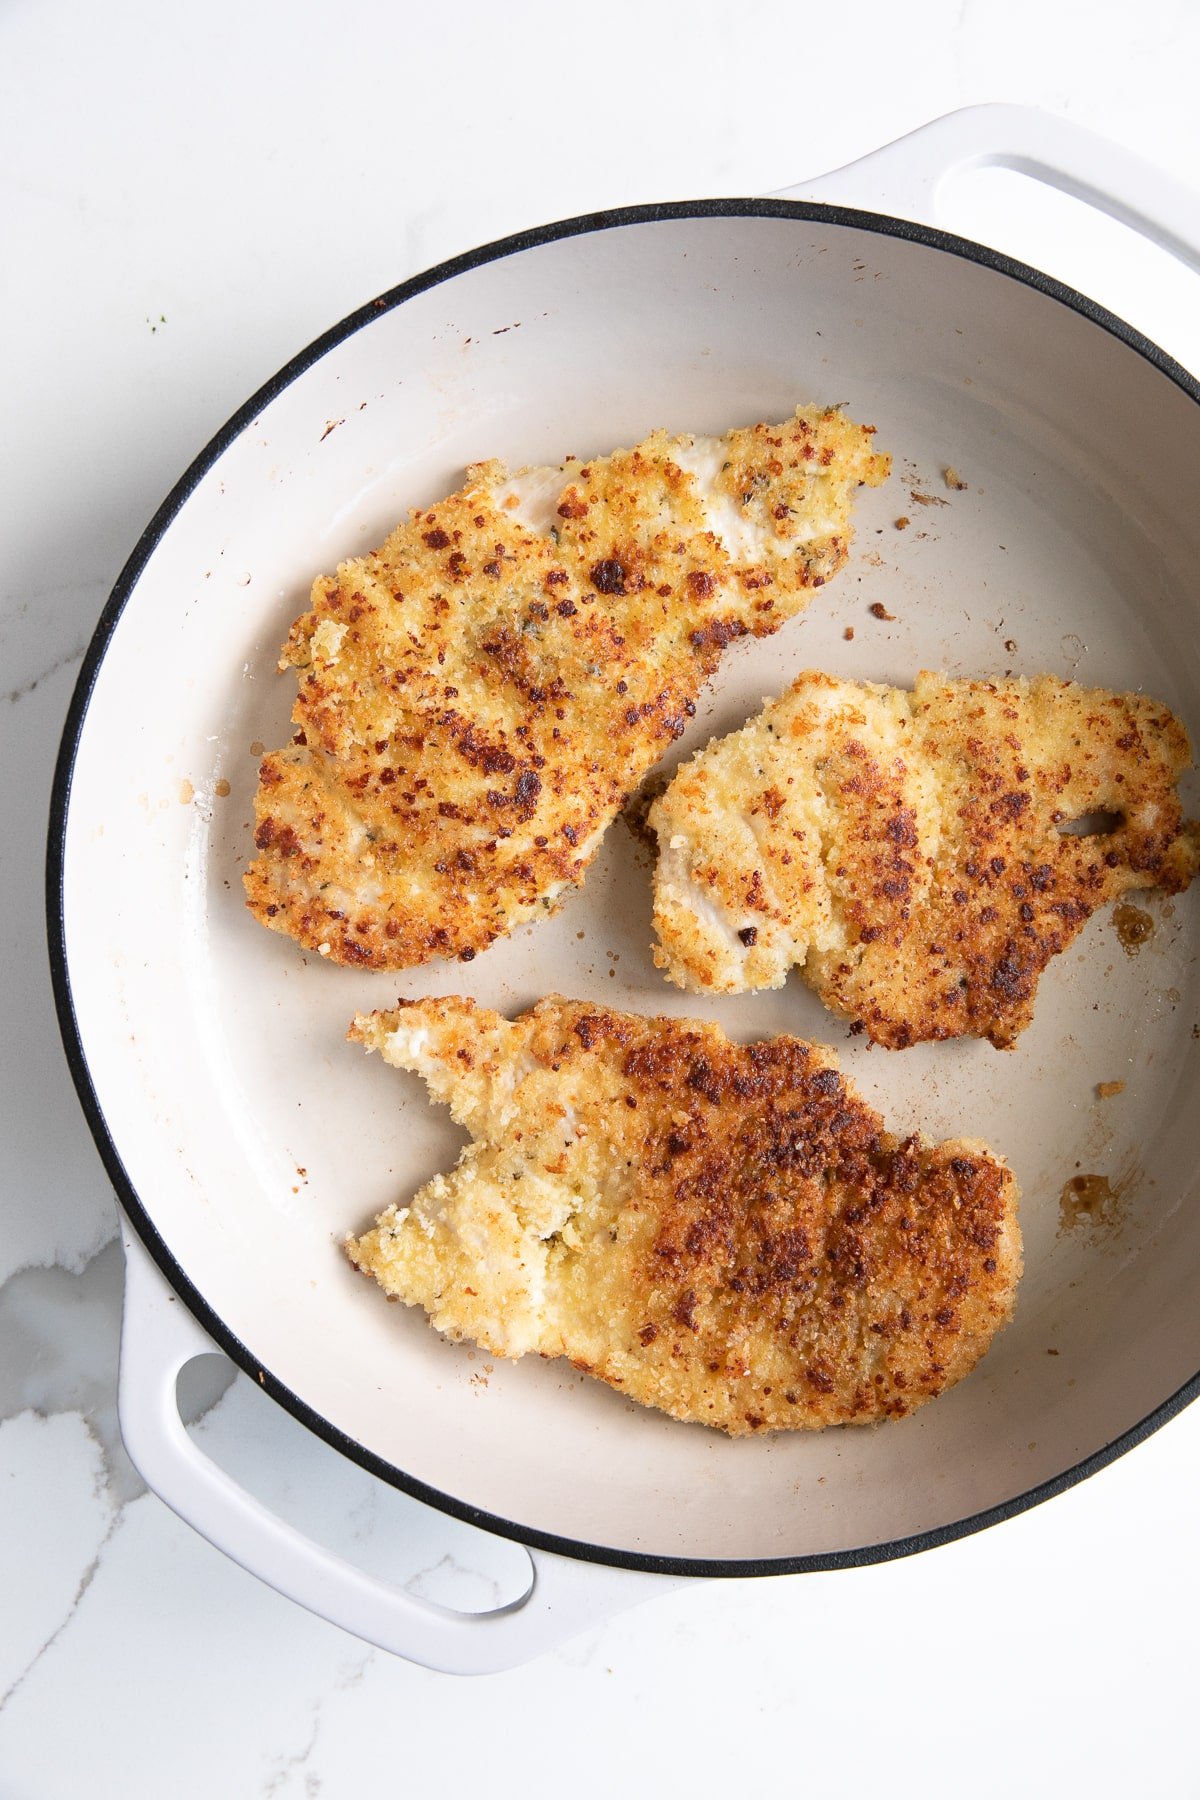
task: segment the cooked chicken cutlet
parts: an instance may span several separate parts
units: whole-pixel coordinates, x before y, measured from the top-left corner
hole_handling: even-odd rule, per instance
[[[913,692],[807,672],[742,730],[714,743],[683,766],[648,815],[660,843],[655,885],[656,960],[674,982],[691,991],[735,992],[780,986],[794,965],[834,1011],[863,1025],[873,1041],[896,1049],[924,1040],[976,1035],[1007,1049],[1030,1021],[1038,979],[1052,957],[1065,949],[1095,910],[1130,889],[1187,887],[1200,861],[1200,826],[1184,822],[1175,783],[1192,758],[1186,730],[1165,706],[1147,696],[1086,689],[1058,679],[982,681],[922,673]]]
[[[263,759],[256,805],[258,855],[244,878],[249,907],[261,922],[337,962],[397,969],[445,955],[469,958],[519,923],[552,911],[585,869],[627,795],[694,711],[694,700],[731,638],[775,632],[847,559],[853,489],[883,481],[890,462],[871,448],[872,428],[853,424],[837,410],[807,410],[776,426],[762,424],[713,439],[654,435],[629,452],[510,476],[498,461],[472,467],[465,488],[397,528],[381,549],[315,582],[309,611],[294,624],[280,663],[299,674],[295,741]]]
[[[633,1016],[551,997],[511,1023],[465,998],[416,1001],[357,1019],[350,1034],[396,1067],[416,1071],[474,1137],[451,1174],[438,1176],[346,1250],[393,1297],[425,1308],[437,1330],[505,1357],[563,1357],[642,1404],[734,1434],[874,1421],[904,1415],[968,1374],[1010,1314],[1022,1264],[1015,1180],[1005,1164],[981,1142],[897,1140],[846,1083],[829,1051],[791,1037],[738,1046],[712,1024]]]

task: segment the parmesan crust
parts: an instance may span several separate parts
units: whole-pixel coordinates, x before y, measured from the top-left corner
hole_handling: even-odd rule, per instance
[[[853,489],[884,480],[890,462],[871,448],[871,428],[850,423],[838,410],[806,410],[781,425],[757,425],[713,440],[655,434],[630,452],[511,475],[495,461],[471,468],[465,488],[396,528],[382,548],[315,582],[309,611],[294,623],[281,660],[299,679],[293,743],[264,757],[256,802],[256,858],[244,878],[248,905],[260,922],[337,962],[398,970],[442,955],[469,958],[521,922],[547,914],[583,876],[606,828],[639,780],[681,730],[730,639],[773,633],[847,560]]]
[[[789,1037],[740,1046],[711,1024],[627,1015],[552,996],[511,1023],[463,998],[423,1000],[357,1018],[350,1035],[396,1067],[416,1071],[474,1137],[452,1173],[440,1175],[346,1246],[350,1259],[395,1298],[424,1308],[439,1331],[503,1357],[564,1357],[639,1403],[734,1434],[874,1421],[905,1415],[968,1374],[1010,1314],[1022,1264],[1015,1181],[1007,1165],[981,1142],[897,1140],[845,1082],[830,1051]]]
[[[806,673],[743,729],[714,743],[683,766],[648,815],[660,848],[655,880],[656,963],[688,991],[738,992],[781,986],[794,965],[833,1010],[863,1026],[873,1041],[896,1049],[922,1040],[977,1035],[1007,1049],[1030,1021],[1038,979],[1051,958],[1066,948],[1095,910],[1133,888],[1185,889],[1200,861],[1200,826],[1184,822],[1175,783],[1192,758],[1187,732],[1164,705],[1146,696],[1087,689],[1046,675],[1036,680],[966,681],[923,672],[912,692]]]

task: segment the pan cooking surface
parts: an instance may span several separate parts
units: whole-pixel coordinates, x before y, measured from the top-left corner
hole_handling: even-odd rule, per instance
[[[379,541],[403,511],[452,489],[465,463],[495,454],[513,465],[599,453],[653,429],[720,431],[809,402],[845,401],[896,459],[890,483],[860,496],[852,562],[776,639],[735,646],[666,767],[744,720],[804,667],[906,686],[923,667],[959,675],[1048,672],[1161,697],[1200,733],[1195,510],[1188,503],[1200,412],[1171,378],[1089,318],[1012,277],[923,243],[803,215],[789,217],[667,218],[544,243],[433,286],[349,336],[285,387],[204,474],[153,552],[114,632],[80,744],[67,848],[66,927],[75,1005],[93,1082],[131,1183],[170,1255],[245,1353],[353,1446],[467,1510],[618,1554],[756,1561],[829,1556],[940,1530],[1050,1482],[1136,1426],[1200,1367],[1200,1334],[1187,1293],[1197,1254],[1191,1149],[1200,1053],[1193,896],[1135,897],[1139,918],[1099,915],[1042,979],[1035,1021],[1010,1054],[973,1041],[886,1053],[853,1038],[794,977],[780,993],[701,1000],[669,988],[650,962],[650,853],[621,820],[561,914],[464,964],[380,976],[332,968],[255,925],[240,902],[259,749],[284,742],[295,682],[273,671],[279,646],[315,574]],[[342,1041],[352,1012],[409,996],[463,991],[510,1014],[552,990],[631,1010],[711,1017],[742,1040],[787,1031],[836,1045],[846,1072],[894,1130],[985,1137],[1011,1161],[1022,1187],[1026,1269],[1014,1322],[965,1384],[906,1421],[878,1428],[733,1443],[645,1412],[559,1363],[504,1364],[440,1342],[419,1314],[391,1306],[343,1261],[339,1240],[453,1160],[464,1138],[420,1086]]]

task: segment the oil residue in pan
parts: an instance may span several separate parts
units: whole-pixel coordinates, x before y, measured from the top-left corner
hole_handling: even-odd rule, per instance
[[[1079,1173],[1067,1180],[1061,1191],[1059,1205],[1059,1235],[1074,1231],[1084,1222],[1095,1232],[1103,1232],[1107,1237],[1115,1236],[1125,1223],[1127,1215],[1126,1203],[1136,1184],[1138,1171],[1130,1170],[1112,1181],[1106,1174]]]
[[[1119,941],[1128,956],[1136,956],[1143,945],[1154,935],[1155,927],[1154,919],[1148,912],[1129,902],[1122,902],[1114,909],[1113,922]]]

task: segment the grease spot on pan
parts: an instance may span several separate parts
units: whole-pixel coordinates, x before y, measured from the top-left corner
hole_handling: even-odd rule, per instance
[[[1149,913],[1129,902],[1123,902],[1114,909],[1112,921],[1119,940],[1127,955],[1136,956],[1142,947],[1155,933],[1155,921]]]
[[[1125,1222],[1127,1214],[1126,1202],[1136,1182],[1137,1172],[1132,1169],[1112,1180],[1106,1174],[1080,1173],[1068,1179],[1061,1190],[1059,1206],[1059,1235],[1076,1230],[1084,1224],[1092,1233],[1112,1237],[1120,1231]]]

